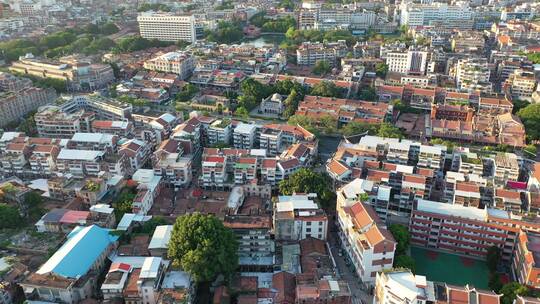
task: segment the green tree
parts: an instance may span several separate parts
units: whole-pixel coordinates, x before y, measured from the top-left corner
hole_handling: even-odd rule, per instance
[[[526,155],[532,158],[536,157],[537,153],[537,149],[536,145],[532,144],[528,144],[524,149],[524,151],[529,155]]]
[[[285,195],[291,195],[294,193],[317,193],[319,200],[324,208],[332,207],[331,204],[335,198],[335,193],[330,189],[331,181],[327,175],[319,173],[307,168],[302,168],[294,173],[287,179],[282,180],[279,184],[279,192]]]
[[[324,75],[330,72],[331,71],[331,67],[329,62],[326,60],[317,60],[312,70],[313,73],[317,75]]]
[[[237,251],[238,249],[238,244],[235,236],[231,229],[225,227],[219,219],[212,215],[204,215],[197,213],[178,217],[172,231],[171,238],[169,243],[168,256],[172,261],[174,266],[178,267],[191,274],[196,282],[206,282],[213,281],[218,275],[222,274],[227,280],[233,274],[237,267],[238,261]]]
[[[340,88],[336,86],[336,84],[330,81],[324,80],[314,85],[310,93],[311,95],[327,97],[334,97],[339,98],[342,96],[342,92]]]
[[[416,271],[416,265],[415,260],[411,257],[407,255],[398,255],[394,260],[394,267],[397,268],[405,268],[411,270],[411,272],[415,273]]]
[[[263,84],[258,81],[251,78],[248,78],[241,83],[240,88],[243,94],[244,95],[253,97],[256,101],[258,103],[264,98],[265,98],[271,94],[271,88],[268,86]]]
[[[397,243],[396,250],[396,255],[402,255],[406,254],[407,251],[410,244],[410,241],[411,237],[407,227],[404,226],[399,224],[393,224],[389,226],[389,230],[393,236]]]
[[[490,273],[489,277],[488,286],[490,289],[497,293],[500,291],[503,285],[499,274],[497,273]]]
[[[186,102],[191,100],[199,91],[198,87],[190,83],[188,83],[182,88],[181,92],[177,94],[176,99],[176,101],[181,102]]]
[[[224,43],[227,44],[238,42],[243,38],[243,32],[240,23],[236,22],[221,21],[215,30],[205,32],[206,39],[209,41],[216,42],[222,44]]]
[[[247,109],[245,107],[241,106],[236,109],[235,114],[236,115],[244,119],[248,119],[249,117],[249,113]]]
[[[17,208],[3,203],[0,203],[0,229],[11,228],[16,228],[20,226],[22,224],[23,220]]]
[[[360,100],[371,101],[376,101],[377,97],[377,93],[374,87],[366,87],[361,90],[358,96],[358,97]]]
[[[533,64],[540,64],[540,52],[536,52],[536,53],[527,54],[527,58],[533,62]]]
[[[167,221],[162,217],[158,216],[153,216],[150,220],[146,221],[142,226],[139,232],[145,234],[152,235],[154,232],[157,226],[166,225]]]
[[[134,199],[136,195],[136,187],[124,187],[116,199],[113,202],[114,211],[116,220],[120,221],[124,214],[132,212],[132,204]]]
[[[312,133],[316,135],[318,134],[317,122],[315,121],[310,117],[303,115],[295,115],[297,114],[290,116],[287,122],[289,125],[293,125],[294,126],[299,125],[307,130]]]
[[[24,198],[24,203],[27,208],[28,212],[28,218],[33,221],[38,219],[45,213],[45,209],[42,207],[42,203],[43,199],[39,193],[35,191],[30,191],[32,192],[27,193]]]
[[[388,66],[384,63],[377,63],[375,67],[376,75],[382,78],[384,78],[386,75],[388,71]]]
[[[517,295],[523,296],[528,294],[529,293],[529,289],[525,286],[517,282],[511,282],[502,286],[502,288],[498,291],[504,295],[501,298],[501,304],[512,304],[515,299],[516,299]]]
[[[361,134],[367,132],[372,135],[375,134],[378,130],[378,125],[354,121],[352,121],[348,123],[341,129],[343,134],[346,136],[349,136]]]
[[[382,123],[379,128],[377,135],[381,137],[392,138],[402,138],[403,136],[403,132],[397,127],[391,124],[387,123]]]
[[[486,256],[486,261],[488,268],[491,272],[496,272],[498,264],[499,264],[501,255],[501,251],[499,247],[495,246],[491,246],[490,248],[489,246]]]
[[[290,93],[286,99],[285,98],[284,103],[285,109],[283,115],[286,119],[292,116],[296,111],[298,107],[298,102],[299,102],[298,98],[298,94],[296,90],[292,89]]]
[[[528,140],[536,140],[540,139],[540,103],[535,104],[531,104],[519,110],[516,114],[520,117],[525,127]]]
[[[516,100],[512,100],[513,106],[513,112],[514,114],[518,112],[522,109],[530,105],[530,102],[529,102],[525,100],[515,99]]]

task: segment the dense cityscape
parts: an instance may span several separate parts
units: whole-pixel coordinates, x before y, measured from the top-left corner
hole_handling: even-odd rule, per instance
[[[0,0],[0,304],[94,303],[165,304],[540,304],[540,85],[540,1],[531,0]]]

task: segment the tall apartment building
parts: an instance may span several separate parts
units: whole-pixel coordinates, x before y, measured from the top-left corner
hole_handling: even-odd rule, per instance
[[[326,240],[328,229],[328,218],[325,212],[313,200],[317,194],[298,194],[289,196],[279,196],[278,200],[275,204],[273,218],[275,238],[277,240],[299,241],[311,237],[322,240]]]
[[[465,58],[458,61],[456,68],[456,85],[460,90],[470,92],[470,93],[478,91],[485,93],[490,93],[492,90],[492,84],[490,81],[490,70],[488,64],[487,59],[483,58]]]
[[[86,113],[82,110],[71,114],[66,113],[56,106],[45,106],[40,108],[34,116],[38,133],[40,137],[61,138],[71,138],[75,133],[82,132],[89,132],[91,129],[91,122],[93,119],[93,113]]]
[[[111,120],[126,120],[131,117],[133,110],[133,106],[130,104],[121,102],[115,99],[104,97],[98,94],[81,94],[68,97],[67,102],[61,105],[62,110],[68,113],[76,112],[80,110],[84,110],[95,113],[100,119]]]
[[[447,28],[456,28],[471,29],[473,25],[473,12],[469,6],[463,5],[449,5],[445,3],[419,4],[410,3],[409,1],[403,1],[400,6],[401,14],[400,25],[407,25],[412,27],[429,25],[446,27]]]
[[[239,123],[235,128],[233,132],[233,144],[235,148],[240,149],[251,149],[254,147],[257,131],[258,126],[254,124]]]
[[[336,64],[338,58],[346,57],[345,56],[348,50],[345,40],[340,40],[336,42],[326,43],[319,43],[305,42],[298,48],[296,52],[297,60],[297,64],[302,65],[314,65],[318,61],[326,61],[332,65]]]
[[[540,287],[540,234],[537,233],[521,231],[519,235],[514,256],[512,262],[512,272],[514,276],[518,281],[520,283],[536,289]]]
[[[530,71],[526,71],[522,69],[516,69],[514,73],[508,76],[506,83],[510,91],[510,93],[513,99],[518,99],[527,101],[531,101],[532,94],[534,93],[537,83],[534,72]]]
[[[201,182],[201,186],[208,188],[212,188],[223,189],[227,180],[227,157],[210,155],[208,156],[204,156],[201,164],[202,168],[201,177],[200,175]]]
[[[47,89],[32,87],[28,87],[17,91],[0,92],[0,126],[4,126],[11,122],[21,118],[33,111],[55,100],[57,95],[53,89]]]
[[[195,68],[196,62],[196,57],[186,53],[180,52],[168,52],[170,53],[163,54],[148,60],[144,62],[144,68],[150,70],[162,72],[178,74],[179,75],[179,79],[184,80],[191,76]]]
[[[220,120],[217,120],[210,125],[207,130],[207,141],[210,146],[220,143],[229,144],[231,140],[232,131],[232,125],[230,119],[224,119]]]
[[[511,153],[503,153],[495,155],[494,164],[494,180],[495,184],[504,187],[507,181],[517,181],[519,177],[520,167],[516,155]]]
[[[93,64],[68,58],[62,59],[59,61],[51,61],[40,58],[36,58],[30,53],[25,56],[21,56],[18,61],[14,62],[9,68],[10,71],[42,78],[50,78],[65,81],[69,89],[76,91],[91,91],[105,87],[109,84],[114,81],[114,74],[110,65],[106,64]]]
[[[148,39],[156,39],[162,41],[168,41],[175,42],[181,40],[193,43],[196,41],[195,18],[193,15],[176,15],[169,13],[143,12],[138,15],[137,19],[141,37]]]
[[[367,284],[374,284],[377,272],[392,268],[396,246],[396,242],[374,209],[360,200],[346,199],[352,196],[348,193],[351,189],[346,186],[337,191],[337,204],[338,234],[343,245],[343,249],[349,257],[361,281]]]
[[[239,263],[240,268],[250,272],[255,270],[263,272],[272,272],[275,261],[275,244],[271,234],[272,226],[272,221],[270,216],[262,215],[227,215],[224,220],[224,225],[232,229],[236,236],[239,243],[238,249]]]
[[[405,74],[421,75],[425,75],[427,66],[428,52],[422,51],[418,51],[410,50],[406,52],[391,52],[387,53],[386,58],[386,63],[388,66],[389,71],[394,72]]]
[[[513,225],[502,225],[497,221],[505,221],[511,218],[506,212],[497,210],[466,207],[456,204],[449,204],[424,200],[418,200],[411,215],[410,222],[411,242],[414,244],[476,257],[485,257],[488,247],[495,246],[501,248],[504,260],[510,260],[514,250],[514,244],[520,228]]]
[[[398,303],[421,304],[429,303],[448,304],[467,303],[490,304],[497,304],[501,303],[502,294],[497,294],[493,291],[477,289],[466,285],[464,287],[451,285],[445,283],[428,281],[425,276],[415,275],[408,270],[398,270],[394,271],[377,273],[373,303],[376,304],[391,304]],[[535,301],[530,303],[537,303]]]

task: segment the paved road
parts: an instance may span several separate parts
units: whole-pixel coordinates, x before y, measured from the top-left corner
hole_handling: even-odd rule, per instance
[[[334,257],[337,265],[337,269],[339,274],[342,279],[348,282],[351,292],[353,296],[353,304],[372,304],[372,296],[365,292],[360,280],[356,275],[352,269],[352,266],[348,266],[344,256],[339,256],[339,251],[340,247],[339,240],[335,226],[331,225],[332,229],[329,236],[329,243]]]

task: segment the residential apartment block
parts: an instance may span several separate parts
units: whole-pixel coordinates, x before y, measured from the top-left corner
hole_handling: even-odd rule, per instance
[[[190,54],[178,52],[170,52],[158,56],[144,62],[144,68],[150,70],[168,73],[178,74],[180,80],[184,80],[188,78],[192,73],[195,68],[196,62],[196,58]]]
[[[324,211],[315,202],[316,194],[297,194],[290,196],[279,196],[278,201],[275,205],[273,219],[274,232],[276,240],[281,240],[298,241],[310,237],[326,240],[328,229],[328,218]]]

